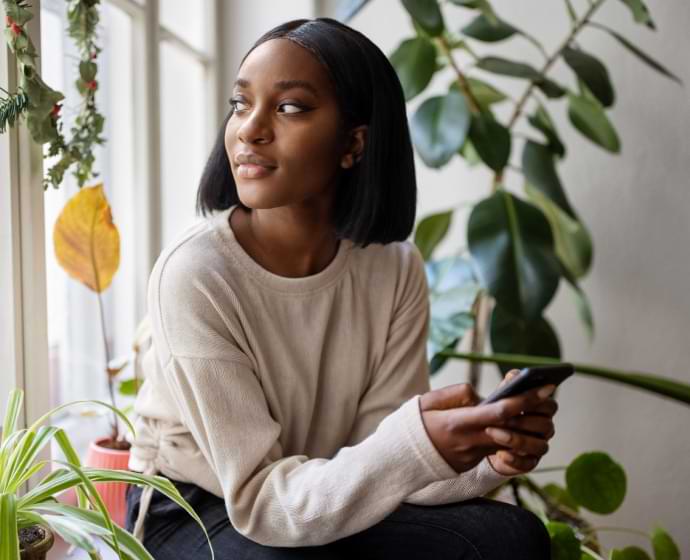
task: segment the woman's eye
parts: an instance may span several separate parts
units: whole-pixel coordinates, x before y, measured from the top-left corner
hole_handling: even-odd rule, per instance
[[[296,112],[303,112],[301,106],[293,103],[286,103],[282,104],[278,107],[283,107],[290,106],[295,107],[299,109],[300,110]]]
[[[242,100],[238,99],[230,99],[229,102],[232,107],[233,107],[234,111],[234,112],[238,112],[237,105],[238,103],[242,104],[243,102]]]
[[[283,111],[288,114],[292,114],[302,112],[304,112],[304,108],[300,105],[293,103],[284,103],[278,106],[280,107],[284,107],[288,106],[292,107],[296,107],[299,111]],[[228,101],[233,108],[234,112],[241,112],[245,110],[238,108],[237,104],[245,104],[245,102],[240,99],[232,98]]]

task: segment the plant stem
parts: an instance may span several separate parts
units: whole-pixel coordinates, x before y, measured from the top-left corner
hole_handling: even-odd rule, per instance
[[[627,528],[602,526],[604,527],[592,527],[587,530],[592,532],[605,531],[611,531],[624,532],[633,534],[644,537],[644,538],[649,539],[649,535],[643,531]]]
[[[572,5],[572,4],[571,0],[565,0],[566,7],[570,18],[572,23],[574,24],[577,20],[577,15]]]
[[[581,550],[585,551],[586,552],[590,555],[596,560],[606,560],[605,558],[598,554],[593,550],[592,549],[581,544]]]
[[[480,105],[472,92],[466,77],[457,65],[453,57],[447,41],[445,37],[442,36],[436,39],[436,40],[439,45],[448,59],[449,63],[455,72],[458,78],[458,85],[466,98],[471,112],[475,114],[480,113]]]
[[[112,405],[116,407],[114,391],[113,381],[109,372],[110,362],[111,359],[108,344],[106,330],[106,326],[103,305],[101,292],[98,290],[97,295],[99,307],[99,311],[101,326],[101,331],[103,339],[106,362],[106,372],[108,384],[108,388]],[[115,442],[119,438],[118,427],[118,422],[116,413],[112,412],[113,416],[112,431],[111,436]]]
[[[590,4],[588,9],[581,18],[575,21],[569,34],[563,42],[547,60],[540,71],[540,75],[544,76],[559,57],[563,51],[587,23],[596,11],[606,0],[597,0]],[[520,116],[525,105],[535,87],[535,82],[531,81],[526,88],[525,91],[519,100],[509,121],[508,128],[511,129]]]
[[[556,466],[552,467],[546,467],[532,470],[531,473],[533,474],[538,473],[553,472],[557,471],[566,470],[568,466]]]

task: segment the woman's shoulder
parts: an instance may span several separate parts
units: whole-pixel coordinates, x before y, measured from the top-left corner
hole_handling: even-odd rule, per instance
[[[406,276],[410,274],[420,274],[424,268],[424,259],[418,247],[413,241],[405,240],[381,244],[371,244],[366,247],[357,247],[355,253],[360,261],[360,266],[377,270],[398,276]]]

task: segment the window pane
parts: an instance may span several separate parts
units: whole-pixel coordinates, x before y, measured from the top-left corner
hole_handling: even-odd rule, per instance
[[[126,355],[130,352],[136,323],[134,289],[135,240],[133,231],[134,199],[134,179],[133,160],[135,141],[133,130],[132,61],[132,22],[127,14],[106,2],[102,6],[99,35],[103,50],[99,56],[97,108],[105,116],[105,145],[96,147],[94,171],[100,174],[88,182],[85,187],[102,182],[120,235],[120,265],[112,283],[103,294],[106,331],[111,357]],[[55,222],[67,200],[79,190],[70,168],[59,189],[48,189],[45,194],[45,215],[49,351],[52,405],[82,399],[109,400],[105,370],[105,355],[97,295],[65,272],[59,265],[54,253],[53,230]],[[41,15],[42,50],[41,57],[44,81],[65,94],[61,113],[65,120],[62,128],[68,142],[71,137],[71,129],[82,102],[74,84],[78,76],[79,55],[73,41],[67,37],[66,4],[62,2],[42,2]],[[63,417],[61,421],[81,454],[85,451],[88,441],[108,434],[109,415],[99,407],[90,419]],[[44,166],[46,171],[58,160],[56,156],[45,161]],[[118,406],[125,406],[129,401],[118,395]],[[131,376],[129,368],[121,374],[123,378]]]
[[[159,5],[160,24],[183,39],[193,46],[200,50],[205,51],[207,47],[205,39],[205,30],[207,27],[206,16],[209,5],[209,0],[196,0],[193,4],[193,8],[190,8],[190,3],[177,0],[160,0]]]
[[[205,120],[204,116],[206,79],[203,65],[183,51],[173,45],[163,42],[160,49],[161,59],[160,69],[161,83],[161,140],[162,240],[163,246],[167,245],[186,227],[196,220],[195,203],[198,184],[208,150],[205,138]]]

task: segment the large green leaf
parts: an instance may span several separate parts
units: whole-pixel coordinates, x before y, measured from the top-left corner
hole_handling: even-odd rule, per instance
[[[17,509],[16,496],[13,494],[0,494],[0,558],[3,560],[20,560],[20,555],[17,525]]]
[[[609,556],[610,560],[651,560],[650,556],[642,549],[638,547],[634,546],[629,546],[623,549],[612,549]]]
[[[690,385],[668,378],[657,375],[613,369],[589,364],[579,363],[569,360],[578,374],[588,375],[596,378],[615,382],[647,391],[673,399],[684,404],[690,405]],[[516,367],[525,367],[533,365],[548,365],[560,363],[556,359],[545,357],[515,354],[505,354],[495,353],[490,355],[477,353],[448,351],[443,354],[447,356],[459,359],[466,359],[481,362],[504,363],[517,364]]]
[[[449,0],[451,3],[462,7],[479,10],[491,23],[498,23],[498,18],[496,14],[488,0]]]
[[[499,18],[493,22],[483,14],[479,14],[469,23],[459,31],[463,34],[474,39],[486,42],[496,42],[504,40],[521,31],[509,23]]]
[[[3,426],[1,443],[4,444],[7,439],[14,433],[20,413],[23,400],[23,392],[18,389],[13,389],[10,393],[8,397]]]
[[[424,260],[428,260],[436,247],[443,239],[447,233],[451,223],[453,211],[447,211],[427,216],[420,221],[415,231],[414,242],[420,250]]]
[[[437,0],[402,0],[403,5],[413,19],[428,33],[432,36],[440,36],[445,27],[441,10],[438,4]]]
[[[581,79],[588,88],[604,107],[608,107],[612,106],[615,100],[615,95],[613,86],[606,68],[597,58],[579,49],[575,49],[568,46],[563,51],[563,58],[579,79]]]
[[[625,4],[626,4],[632,13],[634,20],[638,23],[643,24],[652,29],[655,29],[655,25],[651,17],[649,10],[642,0],[620,0]]]
[[[108,545],[113,549],[113,544],[112,538],[106,538],[103,534],[103,530],[110,534],[105,518],[97,512],[78,508],[70,505],[58,503],[45,503],[35,508],[40,511],[52,512],[63,516],[68,519],[73,519],[92,529],[92,533],[102,536]],[[146,550],[142,544],[129,533],[118,526],[114,527],[120,548],[127,554],[126,558],[132,558],[138,560],[153,560],[153,558]]]
[[[595,451],[581,454],[567,467],[565,476],[568,492],[579,504],[593,512],[601,514],[609,514],[617,510],[625,498],[627,483],[626,475],[624,469],[607,454],[603,452]]]
[[[473,269],[471,261],[461,256],[453,256],[427,262],[425,266],[430,296],[430,328],[427,343],[427,353],[431,360],[430,367],[432,374],[444,364],[445,358],[435,359],[438,352],[445,349],[454,348],[474,322],[472,311],[473,304],[481,287]]]
[[[528,122],[542,133],[546,139],[548,143],[549,150],[559,157],[564,158],[566,151],[565,145],[562,142],[553,122],[546,109],[541,103],[537,103],[537,107],[534,113],[528,117]]]
[[[504,126],[493,118],[490,112],[483,111],[477,114],[473,114],[471,118],[471,124],[469,132],[469,137],[477,153],[484,163],[494,171],[501,171],[507,164],[509,160],[511,149],[511,135],[509,130]]]
[[[603,30],[610,34],[614,38],[623,46],[647,65],[667,77],[681,84],[683,83],[681,79],[671,72],[658,62],[641,50],[627,39],[615,31],[603,25],[596,23],[590,23],[589,25]]]
[[[411,39],[404,40],[390,56],[390,61],[396,71],[402,85],[406,101],[412,99],[427,87],[436,70],[436,51],[433,44],[423,36]]]
[[[574,127],[590,140],[607,150],[614,153],[620,152],[620,141],[616,132],[609,120],[602,106],[595,99],[570,93],[568,94],[569,102],[568,115]]]
[[[530,322],[513,316],[498,304],[493,307],[490,324],[490,335],[491,347],[494,352],[536,355],[557,358],[561,357],[560,345],[557,334],[547,319],[542,316]],[[497,364],[503,375],[516,366],[509,364]]]
[[[549,223],[540,210],[532,205],[499,188],[494,194],[478,203],[473,209],[469,218],[467,237],[470,251],[482,276],[482,281],[492,296],[513,315],[529,321],[536,320],[554,296],[560,277],[558,261],[554,251],[553,237]]]
[[[547,146],[529,140],[524,143],[522,155],[522,168],[526,179],[573,219],[577,217],[568,200],[557,173],[553,155]]]
[[[540,190],[537,189],[529,183],[525,183],[525,190],[530,200],[541,209],[549,222],[554,238],[556,255],[574,278],[578,279],[586,275],[590,268],[592,262],[593,246],[590,234],[578,217],[574,218],[567,214]]]
[[[475,78],[467,77],[467,82],[472,95],[483,110],[487,110],[491,105],[502,102],[508,98],[505,94],[486,82]],[[452,90],[462,93],[456,79],[449,85],[449,91]]]
[[[573,530],[568,524],[555,521],[549,521],[546,525],[547,530],[551,539],[551,558],[554,560],[580,560],[580,545],[579,541],[575,535]]]
[[[652,544],[654,552],[655,560],[680,560],[680,552],[678,547],[671,537],[662,527],[656,526],[653,530],[651,536]]]
[[[500,57],[492,56],[487,56],[480,59],[475,66],[486,71],[502,75],[530,80],[534,82],[536,86],[540,88],[547,97],[554,98],[563,96],[566,92],[562,87],[555,82],[547,78],[529,64],[517,62]]]
[[[447,163],[463,144],[470,125],[470,114],[464,96],[454,91],[450,92],[444,96],[437,96],[426,99],[416,111],[411,121],[411,136],[420,156],[427,166],[438,169]]]

